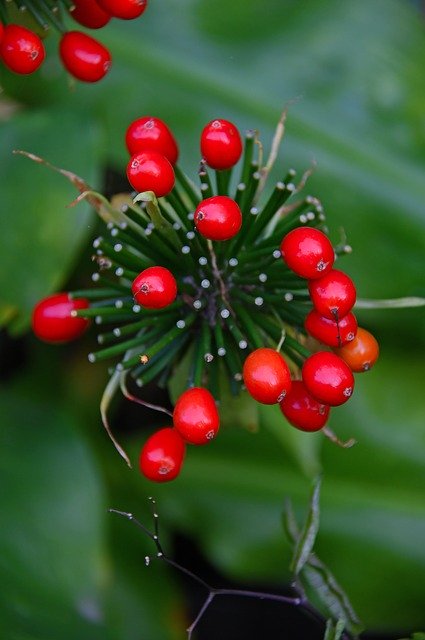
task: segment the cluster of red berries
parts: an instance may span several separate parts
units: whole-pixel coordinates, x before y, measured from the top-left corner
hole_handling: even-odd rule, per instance
[[[307,333],[321,343],[333,348],[334,352],[320,350],[307,357],[302,367],[302,380],[291,380],[290,371],[283,357],[277,352],[270,349],[260,348],[250,354],[244,363],[243,376],[246,388],[257,401],[267,404],[279,403],[282,413],[292,425],[304,431],[317,431],[324,427],[329,415],[330,407],[342,405],[351,397],[354,387],[354,372],[368,371],[378,359],[379,349],[377,341],[367,330],[358,327],[355,315],[351,312],[356,300],[356,291],[352,280],[343,272],[333,268],[335,254],[328,237],[320,230],[308,227],[298,227],[289,232],[281,242],[281,254],[288,267],[299,276],[307,280],[313,307],[306,316],[304,324]]]
[[[145,116],[130,123],[125,138],[130,157],[127,167],[128,180],[138,194],[119,208],[111,208],[111,219],[104,234],[93,242],[98,270],[92,277],[98,288],[63,295],[67,305],[61,333],[51,329],[47,313],[49,299],[39,304],[34,313],[33,330],[44,339],[62,340],[77,336],[91,317],[100,325],[113,323],[111,329],[97,336],[102,348],[88,356],[91,362],[119,356],[115,374],[131,375],[140,387],[154,380],[165,386],[175,368],[189,352],[192,358],[186,390],[176,404],[172,427],[166,427],[149,438],[141,453],[140,468],[148,478],[161,481],[177,476],[184,456],[185,443],[202,444],[216,435],[219,422],[215,401],[220,402],[221,378],[226,374],[233,395],[245,389],[260,403],[278,404],[290,424],[304,431],[316,431],[325,426],[331,407],[343,404],[351,396],[354,385],[353,371],[365,371],[373,365],[379,353],[376,339],[359,326],[351,309],[356,301],[356,290],[349,276],[334,267],[335,258],[347,248],[334,248],[323,229],[325,217],[319,199],[309,196],[296,199],[306,180],[294,185],[295,172],[291,168],[263,202],[264,170],[255,158],[256,132],[248,131],[244,143],[236,127],[228,120],[216,119],[207,124],[201,133],[200,189],[178,167],[179,148],[169,127],[157,117]],[[242,156],[242,167],[235,187],[232,172]],[[328,348],[318,350],[317,340]],[[215,186],[211,177],[211,169],[215,174]]]
[[[204,445],[216,437],[221,422],[214,398],[207,389],[200,387],[193,387],[182,393],[176,403],[173,413],[173,427],[165,427],[157,431],[149,437],[142,448],[139,460],[139,467],[144,476],[153,481],[162,482],[176,478],[180,471],[185,456],[186,444]]]
[[[19,7],[34,19],[42,31],[46,32],[52,24],[61,34],[59,45],[59,55],[66,70],[77,79],[86,82],[96,82],[105,76],[111,65],[111,56],[109,50],[95,38],[79,30],[67,30],[61,12],[61,3],[40,3],[28,0],[24,3],[20,2]],[[25,26],[9,21],[4,9],[0,16],[0,60],[12,71],[19,74],[31,74],[39,68],[45,59],[45,50],[42,39],[35,31]],[[147,0],[71,0],[63,3],[66,7],[68,14],[77,22],[88,29],[99,29],[105,26],[113,17],[125,20],[129,20],[139,17],[147,7]]]

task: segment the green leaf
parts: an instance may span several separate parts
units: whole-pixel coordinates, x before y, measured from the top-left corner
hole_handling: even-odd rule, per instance
[[[308,515],[303,527],[297,537],[294,547],[294,551],[290,566],[290,570],[296,575],[298,575],[308,560],[313,548],[319,528],[320,510],[319,502],[320,498],[320,491],[321,481],[319,477],[315,482],[311,498]]]
[[[335,628],[329,620],[326,633],[333,634],[341,632],[346,628],[353,633],[357,634],[364,628],[353,608],[348,597],[331,572],[312,550],[319,525],[319,512],[320,480],[317,480],[314,487],[311,502],[310,513],[303,527],[300,531],[293,510],[291,501],[287,499],[283,516],[285,531],[294,549],[290,569],[300,576],[302,583],[305,579],[312,590],[314,598],[322,602],[325,607],[327,614],[331,614],[336,622]]]
[[[342,624],[350,631],[356,635],[362,631],[364,627],[353,608],[345,592],[338,583],[330,570],[321,561],[315,554],[311,554],[304,568],[303,576],[309,584],[313,591],[326,607],[335,620],[342,621]]]
[[[345,624],[343,620],[339,620],[335,622],[331,619],[327,620],[326,629],[324,640],[340,640],[345,628]]]

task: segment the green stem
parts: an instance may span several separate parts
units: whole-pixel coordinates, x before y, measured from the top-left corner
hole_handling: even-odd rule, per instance
[[[180,169],[179,165],[175,165],[174,169],[176,177],[179,183],[192,203],[195,208],[199,202],[201,198],[199,193],[184,172]]]
[[[201,184],[201,194],[202,200],[213,196],[214,193],[211,180],[205,164],[206,163],[201,163],[199,172],[199,176]]]
[[[231,169],[227,169],[225,170],[215,170],[216,182],[216,186],[218,195],[228,195],[229,184],[231,175]]]
[[[242,168],[239,183],[247,184],[248,183],[251,171],[251,167],[253,158],[254,142],[256,131],[252,130],[246,132],[245,139],[244,151]]]
[[[139,387],[149,383],[161,373],[166,367],[170,365],[177,354],[183,347],[189,337],[187,333],[176,338],[172,343],[168,345],[160,352],[156,356],[152,357],[146,365],[141,365],[134,369],[131,375],[136,379],[136,383]]]

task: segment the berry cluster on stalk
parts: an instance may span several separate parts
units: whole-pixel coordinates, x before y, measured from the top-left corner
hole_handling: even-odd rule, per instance
[[[365,329],[359,328],[352,310],[357,297],[353,281],[343,272],[334,268],[337,257],[350,249],[345,245],[334,248],[326,233],[325,216],[319,199],[301,195],[309,172],[297,179],[295,170],[289,169],[267,194],[265,190],[283,128],[278,128],[268,160],[264,164],[256,131],[247,131],[244,143],[236,126],[224,119],[213,120],[202,129],[198,186],[185,175],[178,165],[179,148],[169,127],[157,117],[145,116],[129,124],[125,138],[130,157],[127,167],[128,180],[137,194],[109,202],[98,194],[88,193],[106,224],[105,233],[94,241],[96,272],[93,276],[96,288],[64,294],[69,308],[59,340],[72,338],[70,327],[75,321],[75,338],[81,333],[81,322],[93,319],[99,327],[107,326],[98,336],[100,349],[88,355],[91,363],[118,357],[103,402],[103,421],[120,453],[129,460],[111,435],[105,412],[112,392],[119,386],[128,398],[138,401],[126,388],[130,378],[140,387],[154,380],[164,387],[183,360],[189,362],[189,373],[172,415],[172,423],[148,438],[139,457],[143,475],[159,482],[177,477],[185,455],[186,444],[203,445],[215,438],[220,424],[218,405],[225,386],[235,395],[245,390],[260,404],[278,404],[289,423],[302,431],[317,431],[325,427],[331,408],[345,403],[353,394],[354,372],[370,370],[378,355],[378,343]],[[47,321],[48,298],[35,308],[33,324],[36,335],[47,340],[52,314]],[[49,340],[58,340],[54,330]],[[338,441],[326,427],[325,432]]]
[[[147,6],[147,0],[0,0],[0,61],[10,70],[19,74],[31,74],[41,66],[46,56],[43,39],[52,28],[60,33],[59,48],[59,56],[64,67],[76,79],[86,82],[97,82],[105,76],[111,65],[111,56],[109,50],[99,41],[83,31],[67,28],[67,15],[80,25],[88,29],[97,30],[106,26],[112,18],[131,20],[141,16]]]

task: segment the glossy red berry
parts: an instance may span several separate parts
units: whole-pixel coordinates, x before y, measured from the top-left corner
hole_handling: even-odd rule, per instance
[[[149,116],[144,116],[132,122],[128,127],[125,138],[128,151],[132,155],[140,152],[149,151],[154,151],[163,155],[174,165],[177,161],[179,153],[178,146],[172,133],[166,124],[158,118]]]
[[[210,240],[223,241],[227,240],[235,236],[240,230],[242,223],[242,216],[241,211],[238,205],[234,200],[227,196],[214,196],[201,201],[198,205],[194,214],[194,222],[197,229],[202,236]]]
[[[301,277],[309,279],[319,278],[332,269],[335,255],[333,247],[328,237],[321,231],[312,227],[298,227],[289,232],[282,240],[280,247],[282,257],[288,267]]]
[[[150,480],[158,482],[166,482],[174,479],[179,475],[185,455],[185,443],[177,431],[171,427],[166,427],[159,430],[150,436],[144,445],[141,451],[139,461],[139,467],[142,474]]]
[[[8,24],[4,29],[0,45],[0,55],[3,62],[9,69],[18,74],[30,74],[37,70],[45,59],[45,51],[44,46],[40,38],[37,34],[26,28],[15,24]]]
[[[86,82],[97,82],[105,76],[111,65],[111,57],[107,48],[97,40],[86,34],[79,31],[69,31],[64,34],[61,39],[59,49],[60,56],[64,66],[69,73],[79,80]]]
[[[102,9],[114,17],[126,20],[131,20],[140,16],[145,10],[148,4],[147,0],[96,0]]]
[[[245,361],[243,367],[243,378],[245,386],[252,397],[260,403],[269,404],[274,404],[280,402],[290,390],[291,386],[291,380],[289,368],[281,354],[270,348],[259,348],[249,354]]]
[[[164,267],[160,266],[154,266],[146,269],[139,274],[133,282],[132,287],[133,295],[138,304],[144,307],[157,309],[165,307],[174,302],[177,294],[177,283],[172,273]]]
[[[202,131],[200,141],[201,153],[208,166],[214,169],[219,170],[229,169],[237,163],[241,156],[242,152],[242,141],[238,129],[229,121],[222,119],[216,119],[207,124]]]
[[[365,372],[372,368],[379,356],[379,345],[375,337],[364,328],[359,327],[356,335],[353,341],[334,351],[340,357],[346,362],[352,371],[357,372]]]
[[[324,351],[320,351],[308,357],[304,363],[302,370],[302,378],[307,390],[315,399],[324,404],[332,406],[337,406],[343,404],[351,397],[354,386],[354,376],[349,366],[340,357],[333,353]]]
[[[132,156],[127,166],[127,177],[132,187],[139,192],[150,191],[154,192],[157,197],[162,197],[168,194],[173,189],[175,182],[175,177],[173,168],[170,162],[165,156],[153,151],[139,152]]]
[[[310,335],[324,344],[333,347],[341,347],[354,339],[357,331],[357,321],[355,315],[350,312],[337,321],[321,315],[314,309],[307,314],[305,321],[305,329]]]
[[[33,311],[32,318],[32,326],[34,334],[40,339],[47,342],[56,343],[60,343],[73,340],[81,336],[87,328],[89,324],[89,320],[84,318],[72,317],[73,310],[85,309],[89,307],[88,301],[84,299],[71,299],[68,293],[59,293],[54,295],[47,297],[38,302]]]
[[[218,412],[214,398],[208,390],[200,387],[194,387],[185,391],[178,399],[175,406],[173,414],[173,422],[175,427],[186,442],[196,445],[202,445],[207,443],[211,440],[216,437],[220,425],[220,421]]]
[[[352,280],[344,272],[333,269],[317,280],[311,280],[308,284],[310,295],[314,306],[318,313],[332,319],[342,318],[351,310],[355,303],[356,299],[356,290]]]
[[[293,381],[290,391],[279,404],[281,411],[289,423],[293,426],[303,431],[310,432],[318,431],[324,427],[327,421],[330,411],[330,407],[318,401],[308,393],[307,389],[302,381]]]
[[[80,24],[91,29],[98,29],[103,27],[111,20],[111,15],[103,10],[99,5],[99,3],[95,0],[73,0],[73,8],[69,10],[71,17]]]

